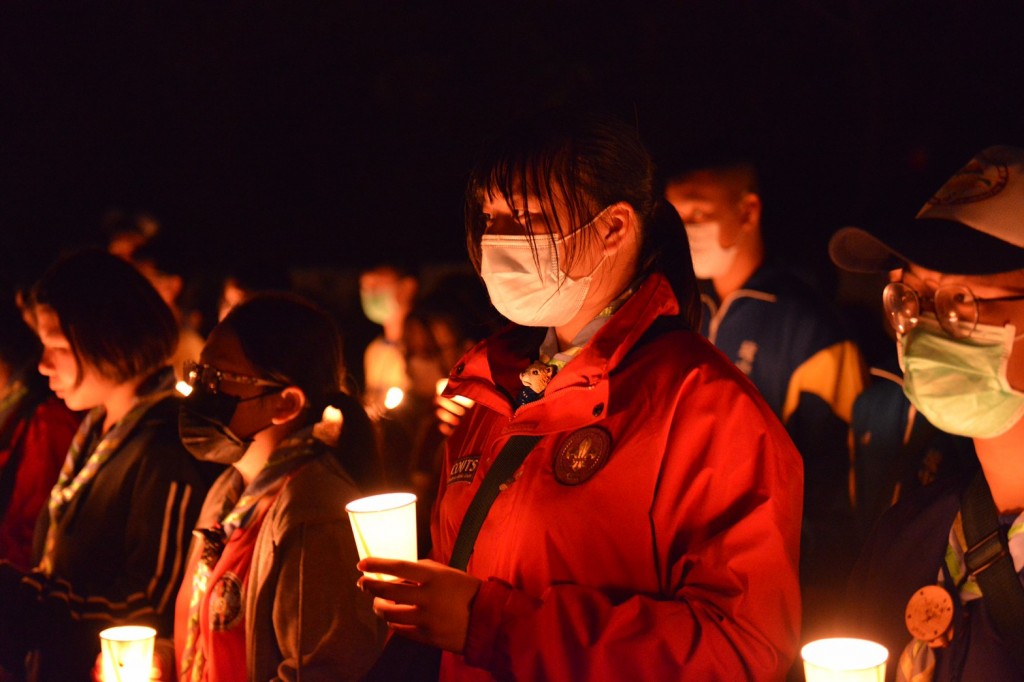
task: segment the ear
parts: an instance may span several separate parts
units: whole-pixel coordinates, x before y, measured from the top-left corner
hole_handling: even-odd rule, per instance
[[[623,245],[636,238],[638,231],[638,219],[634,209],[628,202],[619,202],[607,207],[605,217],[597,222],[598,231],[604,242],[604,254],[610,256],[615,254]]]
[[[759,195],[752,193],[747,193],[740,201],[740,210],[741,228],[745,231],[759,230],[761,217],[762,205]]]
[[[278,397],[274,410],[272,421],[275,425],[286,423],[298,417],[307,404],[306,396],[302,390],[295,386],[289,386],[282,391]]]

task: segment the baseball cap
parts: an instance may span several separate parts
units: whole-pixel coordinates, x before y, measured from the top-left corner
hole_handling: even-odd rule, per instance
[[[830,240],[829,251],[833,262],[844,269],[857,272],[881,272],[900,267],[909,262],[943,273],[973,275],[1002,273],[1024,268],[1024,149],[1006,146],[992,146],[980,152],[951,178],[925,203],[914,220],[884,229],[845,227],[837,231]]]

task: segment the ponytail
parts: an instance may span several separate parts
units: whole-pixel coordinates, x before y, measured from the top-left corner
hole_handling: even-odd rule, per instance
[[[667,278],[678,301],[680,309],[679,317],[692,331],[699,331],[701,322],[701,309],[700,294],[693,268],[688,242],[684,226],[676,210],[665,199],[657,199],[646,222],[640,264],[641,271],[645,274],[659,272]]]

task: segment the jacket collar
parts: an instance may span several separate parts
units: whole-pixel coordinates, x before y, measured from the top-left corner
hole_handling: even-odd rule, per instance
[[[678,303],[666,278],[659,273],[652,273],[633,295],[591,339],[582,352],[552,379],[545,392],[549,396],[570,388],[598,388],[659,317],[677,315],[679,311]],[[510,325],[506,329],[470,350],[452,371],[444,395],[450,397],[457,394],[470,398],[502,413],[512,415],[512,400],[522,386],[518,376],[536,357],[546,329]]]

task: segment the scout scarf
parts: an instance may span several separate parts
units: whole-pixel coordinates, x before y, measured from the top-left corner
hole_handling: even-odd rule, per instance
[[[143,416],[152,406],[176,392],[170,387],[173,382],[173,374],[169,371],[160,376],[158,385],[149,392],[138,396],[135,403],[126,415],[103,435],[91,450],[83,466],[76,472],[76,467],[86,445],[90,442],[93,431],[101,425],[106,415],[106,410],[101,406],[94,408],[87,414],[73,438],[57,481],[51,490],[48,505],[49,522],[41,560],[37,568],[49,578],[52,574],[58,524],[65,509],[83,487],[89,484],[109,458],[115,454]]]
[[[945,558],[945,564],[939,574],[938,583],[959,599],[962,605],[983,597],[982,591],[975,577],[969,573],[966,565],[965,554],[968,543],[964,534],[962,513],[958,512],[950,532]],[[897,680],[909,682],[931,682],[936,664],[936,659],[933,648],[925,641],[914,638],[904,649],[899,660],[897,670]],[[1007,542],[1014,566],[1018,573],[1024,568],[1024,514],[1020,514],[1012,523],[1007,534]]]
[[[193,531],[198,541],[202,542],[201,554],[192,578],[192,591],[190,596],[188,630],[181,659],[180,680],[184,682],[197,682],[202,679],[206,663],[206,657],[199,643],[201,630],[200,621],[203,599],[209,587],[209,578],[231,537],[238,531],[260,521],[273,501],[296,470],[322,451],[322,444],[305,429],[301,434],[281,442],[265,466],[256,477],[241,493],[236,503],[213,528],[197,529]]]

